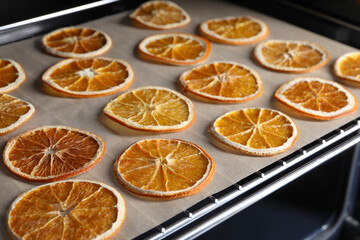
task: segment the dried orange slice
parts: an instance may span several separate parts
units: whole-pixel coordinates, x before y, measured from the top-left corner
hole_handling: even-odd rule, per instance
[[[0,136],[15,130],[18,128],[31,118],[35,111],[35,109],[33,105],[27,102],[12,96],[5,94],[0,94]]]
[[[334,72],[336,76],[344,80],[347,80],[355,82],[360,82],[360,52],[352,52],[344,55],[338,58],[334,65]]]
[[[284,84],[275,92],[274,97],[278,100],[308,116],[313,118],[325,120],[337,118],[355,111],[357,106],[356,98],[352,94],[352,93],[339,84],[331,81],[318,78],[307,77],[305,78],[298,78],[290,81]]]
[[[33,181],[56,181],[83,173],[96,165],[101,159],[105,152],[105,143],[100,137],[92,133],[82,130],[64,126],[45,126],[29,130],[11,139],[5,147],[3,154],[3,159],[5,164],[10,171],[22,178]]]
[[[173,2],[169,1],[149,1],[144,3],[135,10],[130,16],[131,19],[142,26],[147,27],[153,29],[171,29],[181,27],[189,23],[190,21],[190,17],[185,10]]]
[[[9,208],[6,223],[8,232],[12,239],[60,239],[64,240],[83,239],[109,239],[117,233],[125,219],[126,209],[125,203],[123,198],[117,190],[103,183],[93,181],[81,180],[68,180],[39,186],[23,193],[16,198]]]
[[[96,97],[111,94],[122,90],[128,87],[132,82],[134,77],[134,73],[130,65],[124,61],[115,59],[100,57],[95,58],[77,59],[69,59],[61,61],[48,69],[43,75],[42,78],[43,82],[52,88],[66,95],[79,98],[83,97]]]
[[[14,60],[8,59],[0,59],[0,93],[6,93],[11,91],[17,88],[25,79],[25,73],[21,66],[16,62]]]
[[[208,57],[210,50],[210,42],[206,39],[192,34],[178,33],[169,33],[163,34],[153,35],[144,39],[139,43],[138,47],[138,51],[142,57],[146,60],[162,63],[176,65],[190,65],[198,63],[204,60]]]
[[[247,109],[236,110],[225,114],[216,119],[213,124],[210,125],[209,131],[213,137],[221,143],[235,149],[252,155],[265,156],[274,155],[285,151],[291,148],[295,142],[298,136],[298,131],[297,127],[292,119],[286,115],[276,110],[261,108],[245,108]]]
[[[145,139],[137,142],[126,149],[118,158],[114,166],[114,173],[120,184],[129,191],[141,196],[164,199],[170,199],[183,197],[195,194],[205,187],[212,178],[215,170],[215,163],[211,157],[201,148],[193,143],[182,140],[174,139]]]
[[[62,28],[49,33],[42,38],[42,44],[46,52],[53,55],[60,57],[69,58],[79,58],[92,57],[100,55],[104,53],[109,50],[112,44],[112,40],[107,34],[100,30],[96,29],[81,27],[69,27],[65,28]]]
[[[262,21],[258,19],[248,16],[238,17],[230,16],[232,17],[219,18],[211,19],[204,22],[200,25],[199,29],[202,35],[215,42],[227,44],[238,45],[244,45],[253,43],[261,40],[268,36],[269,32],[268,26]]]
[[[329,55],[326,50],[316,44],[304,41],[297,41],[275,40],[271,40],[261,43],[255,48],[254,55],[256,59],[260,64],[269,69],[277,71],[293,73],[302,73],[311,71],[321,67],[327,63],[329,59]]]
[[[180,77],[180,83],[187,91],[208,99],[221,102],[243,102],[254,98],[260,95],[263,90],[261,77],[253,70],[244,65],[233,62],[225,61],[219,61],[210,64],[206,64],[195,68],[189,71],[183,73]]]
[[[192,102],[184,96],[170,89],[162,87],[141,87],[136,89],[130,90],[108,103],[104,109],[104,114],[111,119],[130,128],[139,130],[155,132],[173,132],[183,130],[191,125],[195,119],[195,111]]]

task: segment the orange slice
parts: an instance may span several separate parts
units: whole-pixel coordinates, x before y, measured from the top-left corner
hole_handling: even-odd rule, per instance
[[[96,97],[111,94],[122,90],[128,87],[132,82],[134,77],[134,73],[130,65],[124,61],[115,59],[100,57],[95,58],[79,59],[68,59],[60,62],[51,67],[43,74],[42,78],[43,82],[52,88],[68,96],[80,98],[91,97]]]
[[[198,63],[204,60],[208,57],[210,50],[210,42],[204,38],[195,35],[182,33],[169,33],[163,34],[153,35],[144,39],[139,43],[138,47],[138,51],[140,54],[140,56],[147,60],[162,63],[174,65],[190,65]]]
[[[329,55],[326,50],[316,44],[304,41],[297,41],[275,40],[271,40],[261,43],[255,48],[254,55],[256,59],[260,64],[269,69],[282,72],[297,73],[302,73],[311,71],[321,67],[327,63],[329,59]]]
[[[77,27],[69,27],[65,28],[62,28],[49,33],[42,38],[42,44],[46,52],[53,55],[60,57],[69,58],[79,58],[92,57],[100,55],[104,53],[109,50],[112,44],[111,38],[107,34],[102,31],[97,29]]]
[[[15,130],[18,128],[31,118],[35,111],[35,109],[33,105],[27,102],[12,96],[5,94],[0,94],[0,136]]]
[[[25,79],[25,73],[21,66],[16,62],[14,60],[8,59],[0,59],[0,93],[6,93],[11,91],[17,88]]]
[[[360,52],[352,52],[344,55],[338,58],[334,65],[334,72],[336,76],[344,80],[347,80],[355,82],[360,82]]]
[[[5,164],[10,171],[22,178],[32,181],[56,181],[83,173],[96,165],[101,159],[105,152],[105,144],[103,140],[96,135],[86,131],[64,126],[45,126],[29,130],[11,139],[5,147],[3,154],[3,159]]]
[[[10,206],[7,215],[6,225],[8,232],[12,239],[58,239],[64,240],[87,239],[109,239],[117,233],[125,219],[126,206],[123,198],[117,190],[103,183],[84,180],[70,180],[57,182],[36,187],[19,195]]]
[[[244,45],[249,44],[260,41],[268,36],[269,32],[268,26],[262,21],[258,19],[247,16],[239,17],[235,17],[231,16],[233,17],[217,18],[208,20],[204,22],[200,25],[199,29],[202,35],[203,35],[212,41],[220,43],[236,45]]]
[[[263,90],[261,77],[253,70],[244,65],[233,62],[225,61],[220,61],[209,64],[206,64],[195,68],[189,71],[183,73],[180,77],[180,83],[185,89],[185,90],[205,98],[221,102],[243,102],[254,98],[260,95]]]
[[[226,113],[215,120],[213,124],[210,125],[209,131],[214,138],[225,145],[235,149],[252,155],[265,156],[274,155],[285,151],[291,148],[295,142],[298,136],[298,131],[297,127],[292,119],[286,115],[276,110],[261,108],[247,108]]]
[[[169,1],[149,1],[144,3],[133,12],[129,17],[134,21],[144,27],[147,27],[153,29],[171,29],[181,27],[189,23],[190,21],[190,16],[179,6],[173,2]]]
[[[130,90],[108,103],[104,109],[104,114],[111,119],[130,128],[139,130],[155,132],[173,132],[183,130],[191,125],[195,119],[195,111],[193,105],[189,99],[173,90],[161,87],[141,87],[136,89]]]
[[[274,97],[292,108],[310,117],[323,120],[337,118],[355,111],[357,107],[357,102],[355,97],[349,91],[339,84],[331,81],[318,78],[307,77],[305,78],[298,78],[284,84],[275,92]]]
[[[205,151],[195,144],[183,140],[173,139],[145,139],[137,142],[126,149],[118,158],[114,166],[114,173],[120,184],[129,191],[141,196],[164,199],[170,199],[183,197],[195,194],[205,187],[212,178],[215,170],[215,162]]]

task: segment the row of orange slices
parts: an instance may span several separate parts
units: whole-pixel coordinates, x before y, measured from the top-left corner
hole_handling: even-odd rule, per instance
[[[14,239],[48,239],[56,237],[63,239],[108,239],[117,232],[125,218],[125,203],[122,197],[115,189],[102,183],[90,181],[67,180],[41,186],[20,195],[9,208],[7,230]],[[215,170],[215,161],[202,149],[193,143],[176,139],[148,139],[139,141],[128,147],[117,159],[114,165],[114,173],[120,184],[129,191],[141,196],[169,199],[191,195],[201,190],[211,179]],[[34,181],[55,181],[79,174],[96,165],[104,155],[106,143],[98,136],[86,131],[63,126],[46,126],[27,131],[11,139],[4,149],[3,160],[10,171],[23,178]],[[298,130],[293,120],[279,111],[262,108],[247,108],[226,113],[215,120],[208,129],[211,135],[225,145],[249,154],[263,156],[273,155],[288,150],[298,138]],[[173,90],[160,87],[143,87],[128,91],[108,103],[104,109],[105,115],[130,128],[148,131],[180,131],[191,125],[195,118],[195,110],[189,99]],[[134,74],[129,64],[121,60],[100,57],[94,58],[65,60],[52,67],[42,75],[44,83],[66,95],[74,97],[91,97],[109,94],[125,89],[132,82]],[[180,76],[180,83],[186,91],[211,101],[228,102],[242,102],[259,96],[263,89],[261,77],[249,67],[233,62],[215,62],[191,69]],[[355,97],[344,87],[331,81],[315,78],[298,78],[282,85],[274,94],[275,98],[308,116],[320,119],[331,119],[355,111],[357,104]],[[263,66],[273,70],[298,73],[310,71],[326,64],[329,58],[328,53],[318,45],[307,42],[271,40],[258,45],[254,51],[254,57]],[[167,64],[188,65],[197,63],[205,59],[210,51],[210,43],[204,38],[189,34],[162,34],[145,38],[138,46],[138,51],[143,58]],[[92,57],[102,54],[111,47],[111,38],[103,31],[86,28],[67,28],[52,32],[43,38],[43,47],[48,53],[63,57]],[[199,30],[202,35],[214,42],[239,45],[251,43],[264,39],[270,33],[265,23],[251,17],[229,17],[220,19],[211,19],[201,24]],[[183,26],[190,22],[190,17],[180,6],[168,1],[152,1],[144,4],[134,11],[130,16],[139,26],[157,29],[169,29]],[[13,130],[29,119],[35,110],[31,104],[5,94],[0,94],[1,127],[0,135]],[[335,75],[346,80],[360,81],[360,53],[351,53],[339,58],[334,67]],[[13,65],[4,68],[6,72],[18,70],[19,79],[10,84],[10,74],[0,78],[1,87],[7,92],[15,88],[23,81],[25,76],[22,68],[11,59],[0,60],[0,66]]]

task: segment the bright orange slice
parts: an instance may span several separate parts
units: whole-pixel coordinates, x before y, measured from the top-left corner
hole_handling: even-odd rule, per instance
[[[259,75],[252,69],[244,65],[233,62],[225,61],[221,61],[203,65],[183,73],[180,77],[180,83],[185,89],[185,90],[205,98],[221,102],[243,102],[254,98],[260,95],[263,89],[262,85],[262,81]]]
[[[199,29],[202,35],[215,42],[227,44],[238,45],[244,45],[249,44],[260,41],[265,38],[269,34],[269,30],[267,25],[262,21],[258,19],[252,17],[246,16],[241,17],[233,17],[217,18],[208,20],[204,22],[200,25]]]
[[[274,97],[278,100],[310,117],[323,120],[337,118],[355,111],[357,107],[357,102],[355,97],[349,91],[339,84],[331,81],[318,78],[307,77],[305,78],[298,78],[284,84],[275,92]]]
[[[215,170],[215,162],[205,151],[195,144],[183,140],[173,139],[148,139],[139,141],[127,148],[117,160],[114,166],[114,172],[120,184],[128,190],[138,195],[143,196],[164,199],[170,199],[183,197],[195,194],[205,187],[211,179]]]
[[[316,44],[304,41],[297,41],[275,40],[270,40],[259,44],[255,49],[254,54],[256,59],[260,64],[269,69],[277,71],[293,73],[302,73],[311,71],[321,67],[327,63],[329,59],[329,55],[326,50]]]
[[[8,59],[0,59],[0,93],[6,93],[11,91],[17,88],[25,79],[25,73],[21,66],[16,62],[14,60]]]
[[[226,113],[215,120],[213,124],[210,125],[209,131],[213,137],[221,143],[235,149],[252,155],[265,156],[274,155],[285,151],[291,148],[295,142],[298,136],[298,131],[297,127],[292,119],[286,115],[276,110],[261,108],[247,108]]]
[[[144,27],[147,27],[153,29],[171,29],[181,27],[189,23],[190,21],[190,16],[186,12],[186,11],[179,6],[173,2],[169,1],[149,1],[144,3],[133,12],[129,17],[134,21]]]
[[[134,73],[130,65],[124,61],[115,59],[100,57],[95,58],[79,59],[68,59],[60,62],[51,67],[43,74],[42,79],[44,83],[56,90],[68,96],[80,98],[91,97],[96,97],[111,94],[122,90],[128,87],[132,82],[134,78]]]
[[[155,132],[173,132],[183,130],[191,125],[195,119],[195,111],[192,102],[184,96],[170,89],[161,87],[142,87],[128,91],[117,98],[109,102],[104,109],[104,114],[115,121],[132,129]]]
[[[92,57],[100,55],[104,53],[109,50],[112,44],[111,38],[107,34],[100,30],[90,28],[74,27],[69,27],[65,28],[62,28],[49,33],[43,37],[42,42],[44,48],[47,53],[60,57],[69,58],[79,58]]]
[[[162,63],[176,65],[190,65],[198,63],[204,60],[208,57],[210,50],[210,42],[206,39],[195,35],[182,33],[169,33],[163,34],[153,35],[144,39],[139,43],[138,47],[138,51],[140,54],[140,56],[147,60]]]
[[[12,239],[48,239],[69,240],[92,239],[109,239],[117,233],[125,219],[126,206],[123,198],[117,190],[103,183],[84,180],[70,180],[57,182],[36,187],[19,195],[10,206],[7,215],[7,219],[6,223],[8,232]]]
[[[101,159],[105,152],[105,144],[103,140],[96,135],[86,131],[64,126],[46,126],[29,130],[11,139],[5,147],[3,154],[3,159],[5,164],[10,171],[22,178],[32,181],[56,181],[83,173],[96,165]]]
[[[6,94],[0,94],[0,136],[15,130],[18,128],[31,118],[35,111],[35,109],[33,105],[27,102]]]
[[[344,55],[338,58],[334,65],[334,72],[336,76],[344,80],[347,80],[355,82],[360,82],[360,52],[352,52]]]

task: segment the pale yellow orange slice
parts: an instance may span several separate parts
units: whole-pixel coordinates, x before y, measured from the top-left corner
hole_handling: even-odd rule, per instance
[[[138,130],[156,132],[172,132],[184,130],[192,124],[195,119],[195,111],[192,103],[189,99],[177,92],[167,88],[161,87],[140,87],[126,92],[108,103],[104,109],[104,114],[111,119],[127,127]]]
[[[344,55],[338,58],[334,65],[334,72],[336,76],[344,80],[347,80],[352,81],[358,83],[360,82],[360,52],[352,52],[350,53],[344,54]]]

